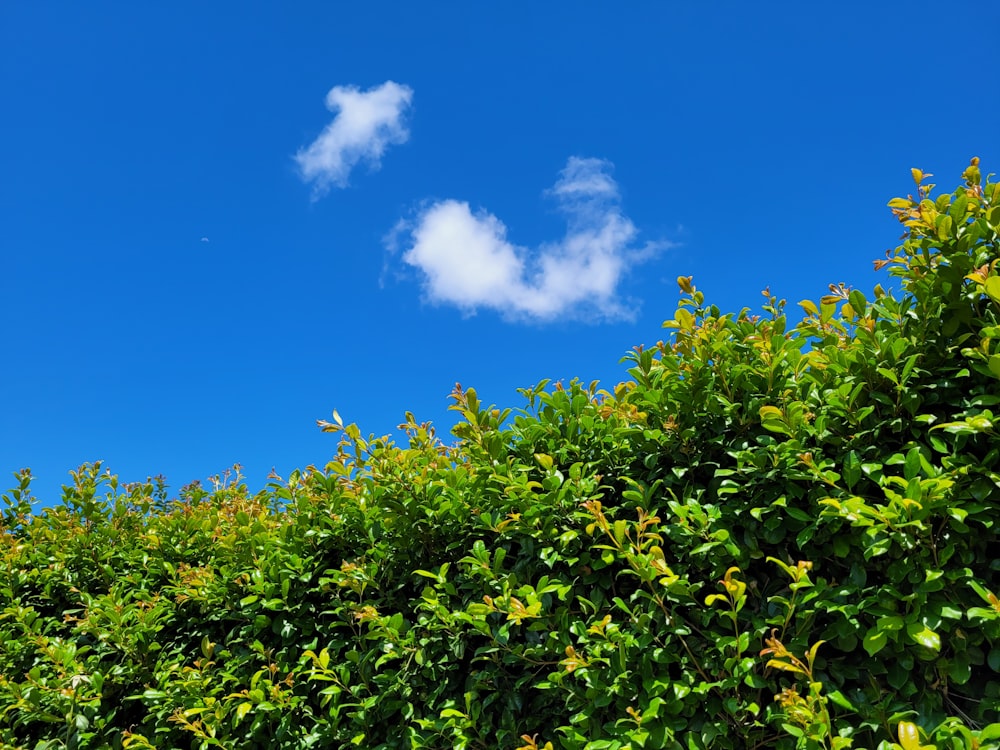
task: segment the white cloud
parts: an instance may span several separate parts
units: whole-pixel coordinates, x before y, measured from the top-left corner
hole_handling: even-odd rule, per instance
[[[611,318],[630,318],[633,312],[619,298],[618,285],[631,266],[648,256],[655,246],[635,247],[636,227],[621,211],[618,185],[610,175],[611,163],[599,159],[570,157],[554,187],[547,191],[567,220],[567,232],[562,238],[533,250],[510,243],[504,222],[486,211],[474,213],[467,202],[448,200],[434,203],[420,213],[414,222],[399,226],[395,234],[408,231],[409,236],[403,260],[423,273],[427,297],[434,303],[454,305],[469,313],[481,308],[492,308],[507,316],[546,320],[566,315]]]
[[[329,110],[335,113],[333,119],[314,142],[294,155],[303,179],[314,184],[314,195],[321,195],[332,186],[346,187],[351,170],[364,159],[376,170],[388,145],[405,143],[409,137],[409,131],[403,117],[411,102],[414,91],[409,87],[389,80],[379,86],[362,92],[356,86],[336,86],[327,93],[326,103]]]

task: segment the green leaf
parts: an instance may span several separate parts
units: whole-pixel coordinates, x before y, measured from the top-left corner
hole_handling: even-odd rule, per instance
[[[948,672],[951,679],[957,684],[964,684],[968,682],[971,676],[971,665],[967,657],[964,659],[955,659],[950,662]]]
[[[993,605],[994,595],[975,580],[969,580],[968,583],[971,588],[979,595],[982,600],[988,604]]]
[[[879,619],[876,624],[876,628],[881,631],[887,631],[891,632],[903,629],[904,623],[902,617],[895,615],[891,616],[886,616]]]
[[[792,433],[781,410],[773,406],[764,406],[759,408],[759,414],[762,426],[769,431],[786,435],[791,436]]]
[[[859,317],[865,317],[867,302],[865,296],[858,290],[852,290],[849,295],[849,301],[851,306]]]
[[[782,728],[789,734],[795,737],[800,738],[804,736],[804,731],[800,727],[786,722],[781,724]]]
[[[996,739],[1000,739],[1000,723],[991,723],[982,729],[978,734],[978,738],[981,742]],[[984,747],[982,744],[980,747]]]
[[[842,467],[842,475],[846,483],[849,490],[853,490],[854,487],[861,478],[862,474],[862,465],[859,457],[856,451],[851,450],[845,458]]]
[[[968,203],[968,197],[964,194],[960,194],[958,198],[953,202],[948,211],[948,213],[956,223],[961,223],[965,220],[966,210]]]
[[[869,655],[873,656],[883,649],[887,644],[888,640],[885,631],[874,628],[870,628],[863,639],[862,645]]]
[[[904,475],[905,479],[910,480],[919,476],[921,469],[920,452],[919,448],[914,447],[907,453],[904,465]]]
[[[858,711],[857,707],[838,690],[835,690],[827,693],[827,697],[837,705],[850,711],[856,712]]]
[[[878,367],[877,372],[895,384],[899,386],[899,380],[897,374],[892,370],[888,368],[884,367]]]
[[[913,641],[926,648],[936,651],[940,651],[941,645],[941,640],[939,634],[926,627],[923,623],[918,622],[907,625],[907,633]]]
[[[994,354],[989,358],[988,362],[988,366],[991,372],[995,377],[1000,378],[1000,354]]]

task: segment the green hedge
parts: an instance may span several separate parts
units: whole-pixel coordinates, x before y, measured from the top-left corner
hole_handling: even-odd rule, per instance
[[[903,244],[881,262],[902,288],[865,293],[835,285],[819,302],[802,301],[803,320],[791,327],[784,303],[766,291],[762,313],[723,314],[684,276],[668,340],[628,354],[628,380],[608,391],[574,381],[527,388],[518,413],[482,405],[472,389],[455,388],[453,407],[463,416],[450,446],[407,413],[404,446],[335,419],[320,426],[341,436],[334,459],[323,468],[309,467],[252,495],[236,473],[185,487],[171,500],[160,480],[124,486],[98,464],[81,466],[59,505],[34,513],[27,469],[5,496],[0,533],[0,744],[4,748],[695,748],[1000,748],[1000,615],[997,526],[1000,499],[1000,277],[997,273],[1000,186],[982,179],[975,159],[955,193],[936,196],[916,169],[917,194],[888,204],[907,229]]]

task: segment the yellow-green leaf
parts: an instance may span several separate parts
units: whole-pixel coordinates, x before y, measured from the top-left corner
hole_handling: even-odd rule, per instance
[[[915,723],[907,721],[900,721],[898,725],[897,732],[900,746],[905,750],[934,750],[934,745],[921,745],[919,734],[919,729]]]
[[[695,320],[693,314],[683,308],[679,308],[675,313],[675,319],[678,325],[681,330],[689,330],[693,328]]]
[[[815,660],[818,650],[821,645],[826,642],[823,640],[819,640],[810,648],[807,654],[807,658],[810,664],[811,665]]]
[[[772,668],[804,675],[806,674],[803,669],[793,664],[775,659],[773,659],[767,662],[766,667]]]
[[[951,217],[947,215],[943,215],[938,217],[936,221],[936,232],[939,240],[946,241],[951,236],[953,221]]]
[[[820,320],[824,323],[828,322],[832,317],[836,310],[837,304],[835,297],[831,302],[825,297],[821,299],[820,314]]]
[[[819,315],[819,310],[815,303],[812,300],[806,299],[798,303],[804,310],[808,314],[818,317]]]
[[[616,541],[620,544],[624,544],[627,531],[627,523],[623,520],[616,520],[613,525],[613,535]]]
[[[994,302],[1000,304],[1000,277],[996,276],[992,276],[987,279],[984,285],[986,293]]]
[[[907,628],[908,635],[918,644],[934,651],[939,651],[941,647],[941,640],[939,634],[920,623],[914,623]]]

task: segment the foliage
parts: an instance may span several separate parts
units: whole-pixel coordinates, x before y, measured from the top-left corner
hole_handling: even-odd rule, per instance
[[[629,354],[629,379],[608,392],[576,381],[525,389],[526,408],[515,414],[481,404],[472,388],[454,390],[458,443],[448,446],[407,413],[404,446],[335,419],[320,426],[342,437],[330,464],[298,471],[252,495],[237,473],[216,477],[210,490],[193,483],[169,500],[161,480],[125,486],[98,464],[81,466],[59,505],[34,513],[27,469],[4,497],[0,535],[0,743],[3,748],[295,747],[436,748],[1000,748],[1000,583],[995,555],[1000,491],[1000,276],[997,272],[1000,187],[982,179],[975,159],[956,192],[937,196],[916,169],[917,194],[888,204],[907,230],[902,245],[876,263],[901,282],[898,295],[876,286],[871,297],[837,284],[792,327],[783,302],[766,291],[762,315],[720,313],[685,276],[669,340]]]

